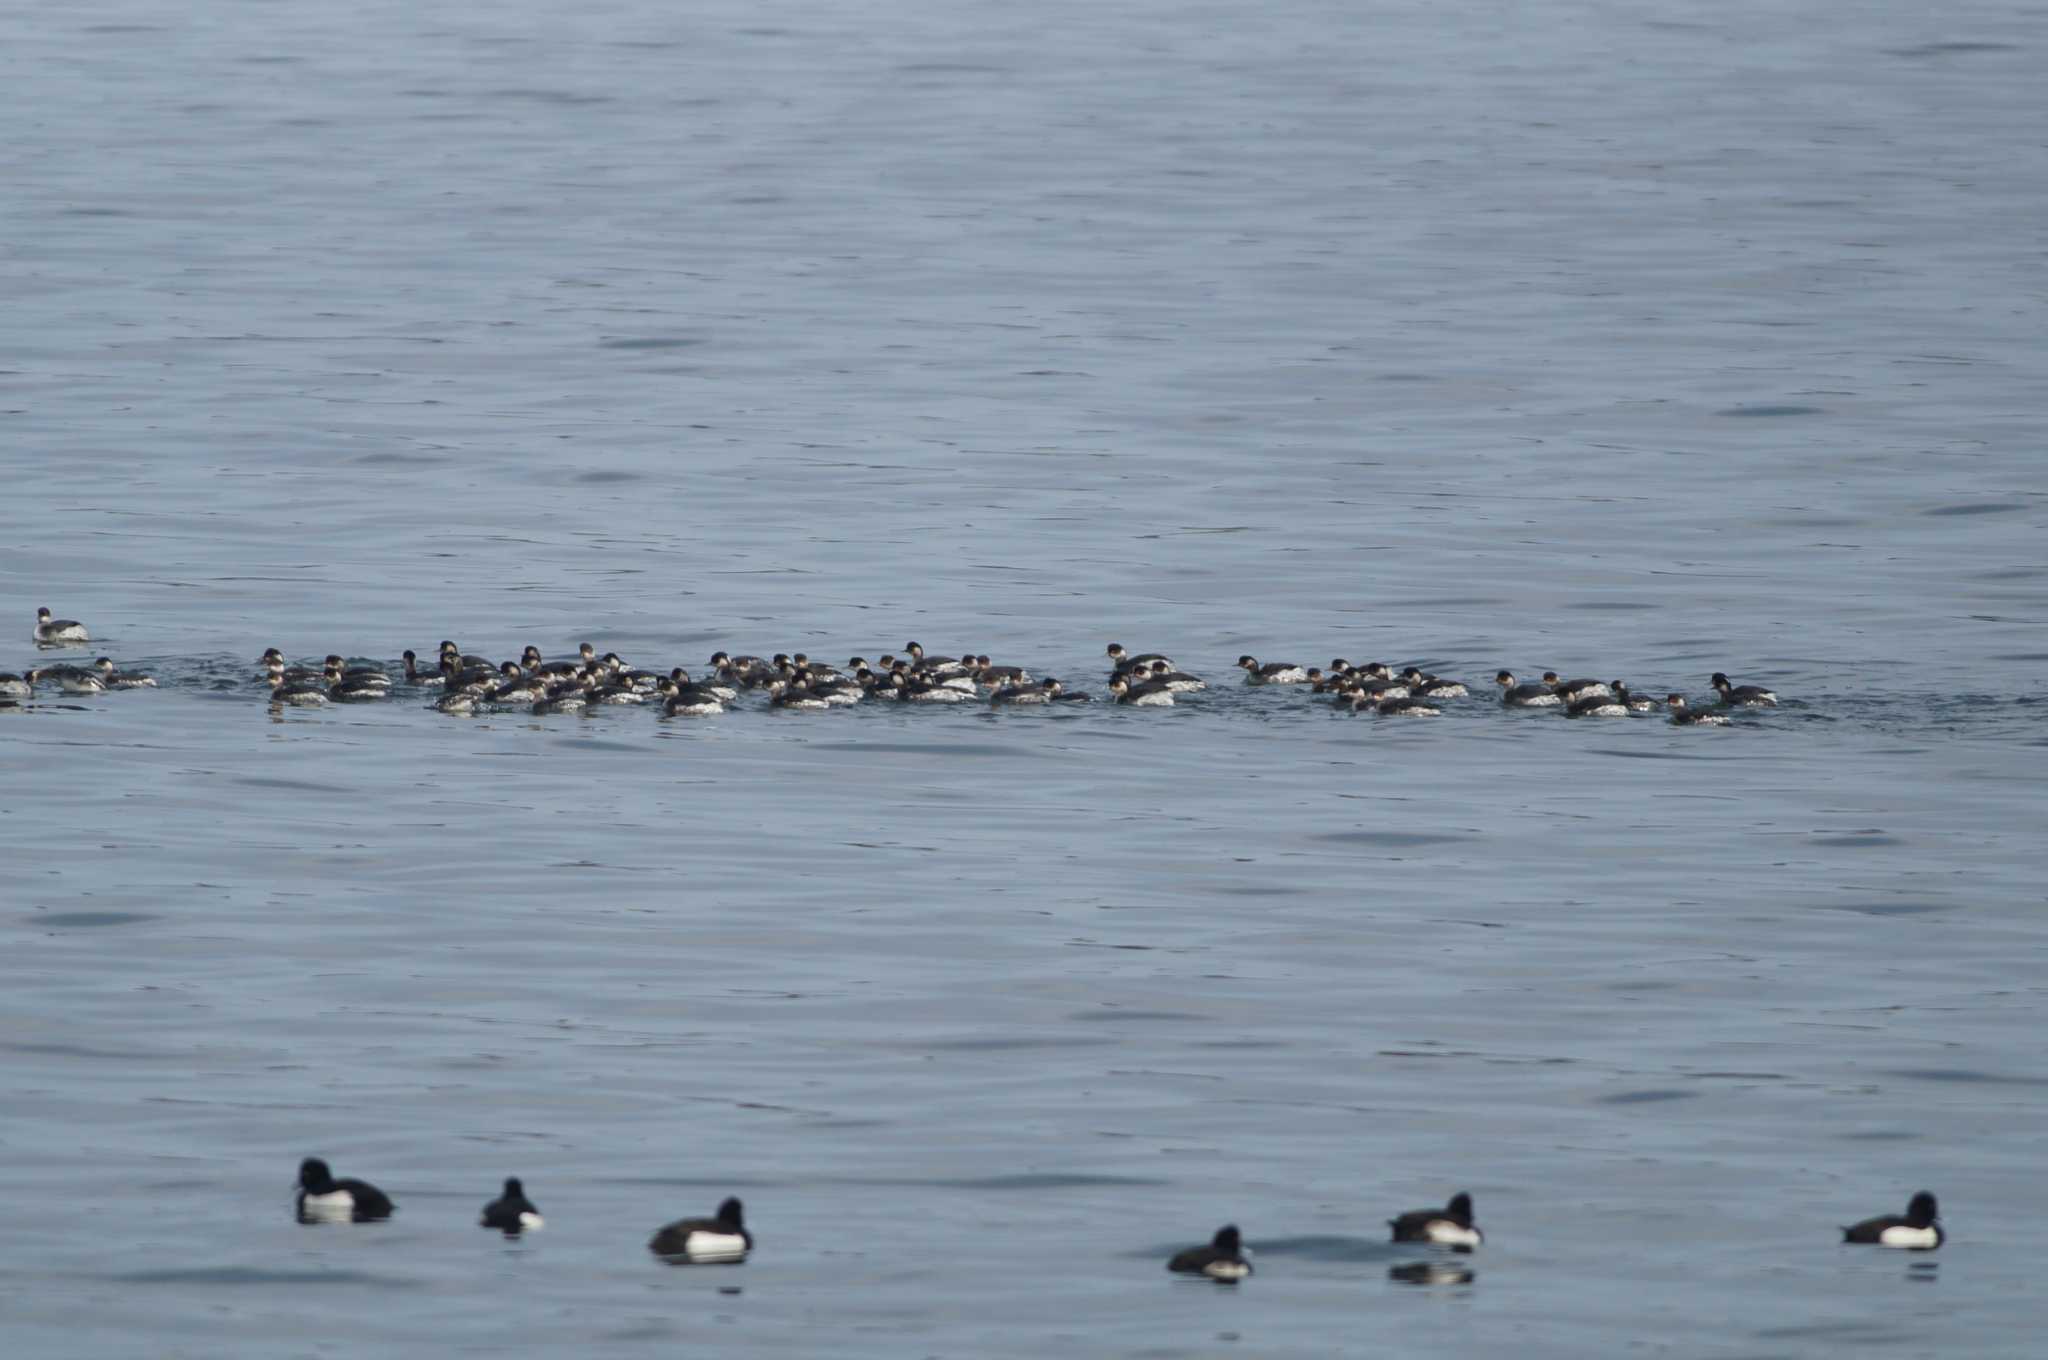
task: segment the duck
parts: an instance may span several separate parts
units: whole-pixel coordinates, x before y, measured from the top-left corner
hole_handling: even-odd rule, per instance
[[[1172,694],[1165,686],[1146,681],[1134,685],[1126,675],[1118,674],[1109,679],[1108,686],[1117,704],[1131,706],[1174,706],[1175,702]]]
[[[1725,673],[1716,672],[1712,675],[1710,683],[1720,696],[1721,703],[1726,706],[1749,707],[1772,707],[1778,705],[1778,696],[1767,688],[1752,685],[1734,686]]]
[[[1932,1193],[1922,1190],[1912,1196],[1905,1214],[1876,1216],[1842,1228],[1844,1244],[1860,1244],[1912,1250],[1935,1250],[1945,1242],[1945,1231],[1940,1223],[1936,1198]]]
[[[1555,691],[1545,684],[1527,683],[1518,684],[1515,677],[1510,671],[1503,669],[1496,674],[1495,683],[1502,688],[1502,705],[1513,707],[1537,707],[1560,706],[1563,701]]]
[[[1426,717],[1441,716],[1442,709],[1421,698],[1403,695],[1381,698],[1371,705],[1380,716],[1416,717]],[[1353,711],[1362,711],[1361,707],[1355,706]]]
[[[753,1237],[744,1224],[742,1201],[735,1197],[729,1197],[721,1203],[714,1217],[679,1220],[662,1226],[649,1241],[649,1251],[677,1263],[702,1264],[734,1264],[743,1262],[753,1247]]]
[[[1685,697],[1679,693],[1667,694],[1666,705],[1671,715],[1671,722],[1675,725],[1697,726],[1702,725],[1731,725],[1731,719],[1725,714],[1709,710],[1691,710]]]
[[[335,1179],[328,1164],[320,1158],[305,1158],[300,1166],[296,1208],[297,1219],[302,1223],[365,1222],[387,1219],[395,1210],[395,1205],[387,1194],[367,1182],[353,1178]]]
[[[1239,1229],[1234,1223],[1219,1228],[1207,1245],[1187,1248],[1176,1253],[1167,1263],[1167,1270],[1175,1273],[1200,1275],[1220,1283],[1234,1283],[1253,1274],[1248,1251],[1243,1248]]]
[[[1308,679],[1308,672],[1302,667],[1293,663],[1260,663],[1254,656],[1244,655],[1239,658],[1236,665],[1247,673],[1247,683],[1257,685],[1305,683]]]
[[[46,607],[39,607],[33,640],[40,646],[59,646],[85,643],[91,639],[84,625],[74,620],[54,618],[50,609]]]
[[[1452,1197],[1444,1208],[1410,1211],[1388,1220],[1393,1242],[1425,1242],[1467,1251],[1483,1243],[1484,1235],[1474,1222],[1472,1197],[1467,1193],[1459,1192]]]
[[[517,1237],[521,1232],[542,1229],[544,1220],[537,1207],[526,1197],[520,1178],[512,1177],[504,1180],[502,1193],[499,1198],[485,1205],[481,1213],[479,1226],[499,1230],[509,1237]]]

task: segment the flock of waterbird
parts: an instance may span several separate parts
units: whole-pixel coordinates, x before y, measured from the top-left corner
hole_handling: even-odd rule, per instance
[[[681,1219],[661,1226],[647,1242],[650,1252],[675,1265],[744,1263],[755,1244],[739,1198],[727,1197],[710,1217]],[[326,1160],[308,1157],[301,1164],[295,1205],[298,1221],[307,1224],[376,1222],[390,1217],[397,1209],[390,1196],[365,1180],[335,1177]],[[1472,1196],[1460,1191],[1442,1207],[1408,1211],[1387,1221],[1393,1243],[1442,1247],[1468,1255],[1486,1240],[1475,1220]],[[1922,1190],[1912,1196],[1904,1215],[1878,1215],[1841,1228],[1844,1243],[1923,1251],[1939,1248],[1946,1239],[1934,1195]],[[1180,1250],[1167,1261],[1168,1271],[1233,1284],[1253,1274],[1250,1254],[1235,1223],[1220,1228],[1208,1243]],[[500,1196],[483,1206],[478,1225],[514,1238],[544,1226],[544,1219],[519,1178],[507,1178]],[[1424,1271],[1412,1276],[1425,1282],[1448,1278]]]
[[[1092,702],[1096,696],[980,654],[930,655],[914,640],[899,655],[855,656],[839,668],[800,652],[766,657],[715,652],[697,677],[684,667],[644,670],[584,642],[574,657],[551,659],[529,644],[515,661],[472,655],[444,639],[431,666],[406,649],[397,668],[332,652],[316,663],[292,663],[275,646],[262,653],[260,679],[273,706],[305,707],[386,701],[402,690],[433,695],[433,709],[462,716],[499,712],[562,713],[603,706],[648,705],[673,718],[723,715],[746,695],[762,696],[772,710],[819,711],[867,702],[1020,707]],[[1397,672],[1381,661],[1358,665],[1337,657],[1327,668],[1260,660],[1247,654],[1236,662],[1249,686],[1300,686],[1344,712],[1389,717],[1439,717],[1444,702],[1470,696],[1466,684],[1409,665]],[[1570,718],[1611,718],[1664,710],[1680,726],[1728,725],[1730,710],[1776,706],[1778,695],[1763,686],[1735,685],[1720,671],[1710,677],[1716,700],[1698,709],[1676,691],[1659,701],[1636,693],[1622,680],[1562,679],[1555,671],[1526,683],[1504,668],[1493,677],[1507,709],[1555,709]],[[1165,707],[1209,685],[1161,653],[1134,654],[1112,641],[1104,701],[1132,707]],[[56,665],[0,674],[0,703],[32,698],[40,685],[76,696],[157,685],[156,678],[100,658],[90,665]],[[91,641],[85,626],[41,608],[34,635],[39,648],[82,647]]]

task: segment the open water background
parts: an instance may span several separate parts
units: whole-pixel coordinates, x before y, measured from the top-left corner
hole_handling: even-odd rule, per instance
[[[2044,1094],[2043,525],[2044,12],[2036,4],[1196,3],[209,4],[6,7],[0,224],[0,593],[21,670],[36,604],[94,626],[93,654],[159,669],[165,688],[0,711],[1,1334],[11,1355],[557,1354],[1323,1356],[1336,1352],[1763,1357],[2039,1355]],[[1236,655],[1592,673],[1702,695],[1712,669],[1776,685],[1789,702],[1724,732],[1507,714],[1481,695],[1432,724],[1337,719],[1298,692],[1219,687],[1172,711],[1072,710],[450,720],[419,703],[271,715],[252,681],[262,647],[391,657],[447,638],[492,655],[591,641],[661,667],[731,650],[982,650],[1094,686],[1111,636],[1224,682]],[[1394,1283],[1382,1219],[1469,1188],[1490,1236],[1465,1287]],[[648,1232],[740,1192],[762,1245],[739,1270],[669,1270],[643,1253]],[[291,1171],[310,1152],[395,1194],[391,1224],[307,1230],[289,1219]],[[1902,1206],[1922,1184],[1940,1192],[1953,1240],[1936,1258],[1841,1249],[1832,1225]],[[1161,1260],[1239,1220],[1261,1272],[1237,1290],[1171,1282]],[[522,1174],[551,1225],[511,1247],[470,1225],[504,1174]]]

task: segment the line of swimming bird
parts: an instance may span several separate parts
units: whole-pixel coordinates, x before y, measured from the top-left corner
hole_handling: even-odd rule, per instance
[[[594,706],[658,704],[666,716],[717,716],[749,692],[765,694],[770,708],[814,712],[869,701],[948,705],[982,701],[1001,707],[1088,703],[1095,697],[1049,677],[1035,679],[1021,666],[995,664],[987,654],[929,655],[913,640],[901,655],[853,656],[843,669],[799,653],[763,657],[715,652],[700,679],[679,665],[664,673],[631,667],[617,654],[582,643],[576,657],[549,660],[532,644],[516,660],[492,661],[444,639],[430,668],[408,649],[396,678],[381,664],[329,653],[318,665],[292,664],[273,646],[259,660],[272,704],[307,707],[387,700],[397,684],[440,692],[432,707],[456,716],[522,710],[538,714],[570,712]],[[1359,665],[1335,658],[1327,669],[1242,656],[1236,664],[1250,686],[1304,686],[1345,712],[1390,717],[1440,716],[1442,701],[1470,695],[1465,684],[1409,666],[1397,672],[1380,661]],[[1622,717],[1664,709],[1677,726],[1728,725],[1730,709],[1776,706],[1777,694],[1759,685],[1736,686],[1720,671],[1710,677],[1718,703],[1696,710],[1682,693],[1669,693],[1661,703],[1617,680],[1562,679],[1553,671],[1530,683],[1503,669],[1494,678],[1506,708],[1556,708],[1569,718]],[[1209,687],[1160,653],[1133,654],[1114,641],[1105,650],[1110,665],[1106,701],[1133,707],[1172,707],[1177,696]],[[157,685],[156,678],[100,658],[90,666],[58,665],[0,674],[0,701],[31,698],[37,685],[52,685],[72,695]],[[39,647],[79,646],[90,640],[83,626],[42,609],[35,630]]]
[[[739,1198],[727,1197],[710,1217],[681,1219],[664,1225],[648,1240],[649,1251],[676,1265],[743,1263],[755,1246]],[[304,1224],[373,1222],[389,1218],[397,1208],[390,1196],[365,1180],[335,1177],[326,1160],[308,1157],[301,1163],[296,1200],[297,1219]],[[1444,1247],[1467,1255],[1486,1241],[1475,1219],[1471,1194],[1460,1191],[1442,1207],[1407,1211],[1387,1220],[1392,1242]],[[1904,1215],[1878,1215],[1841,1228],[1844,1243],[1923,1251],[1938,1249],[1946,1239],[1934,1194],[1923,1190],[1912,1195]],[[1221,1227],[1207,1243],[1176,1252],[1166,1263],[1167,1270],[1232,1285],[1254,1273],[1249,1251],[1236,1224]],[[483,1206],[478,1225],[515,1237],[544,1227],[543,1217],[517,1177],[505,1179],[500,1196]],[[1434,1280],[1440,1278],[1424,1271],[1415,1278]]]

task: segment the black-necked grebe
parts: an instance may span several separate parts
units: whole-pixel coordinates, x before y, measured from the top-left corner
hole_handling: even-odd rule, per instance
[[[1533,683],[1517,683],[1513,674],[1506,670],[1500,670],[1494,680],[1502,689],[1502,701],[1504,705],[1514,707],[1542,707],[1561,706],[1562,700],[1548,685]]]
[[[1048,677],[1037,684],[1016,683],[997,690],[990,697],[991,704],[1008,705],[1042,705],[1052,703],[1060,695],[1061,685],[1057,679]]]
[[[1726,714],[1709,710],[1692,710],[1683,695],[1674,693],[1667,696],[1666,705],[1671,715],[1671,722],[1676,725],[1731,725],[1731,720]]]
[[[118,670],[111,659],[102,656],[93,664],[107,689],[127,689],[158,686],[156,678],[144,672]]]
[[[1112,662],[1114,669],[1119,672],[1132,670],[1141,667],[1149,668],[1154,662],[1165,661],[1171,669],[1173,665],[1171,658],[1159,653],[1131,654],[1119,643],[1113,642],[1106,647],[1106,654]]]
[[[1135,684],[1123,674],[1117,674],[1109,680],[1108,687],[1118,704],[1132,706],[1173,706],[1175,702],[1171,691],[1162,685],[1147,681]]]
[[[1617,679],[1609,683],[1613,698],[1633,712],[1652,712],[1660,707],[1657,701],[1646,695],[1637,694],[1621,680]]]
[[[48,683],[55,685],[65,693],[83,695],[103,693],[107,687],[101,673],[95,668],[67,665],[33,668],[26,673],[24,678],[32,685]]]
[[[55,619],[47,607],[38,608],[34,637],[36,644],[44,646],[61,646],[85,643],[91,639],[85,626],[75,620]]]
[[[444,669],[429,671],[419,669],[417,655],[411,650],[405,650],[402,655],[405,677],[409,684],[422,687],[440,687],[444,685],[449,673]]]
[[[1607,691],[1607,687],[1602,685],[1599,693],[1584,693],[1568,702],[1564,715],[1571,718],[1628,716],[1630,710],[1627,705]]]
[[[1371,705],[1379,716],[1400,717],[1429,717],[1441,715],[1442,709],[1425,699],[1403,695],[1379,699]]]
[[[1413,666],[1409,666],[1400,673],[1400,679],[1415,696],[1427,698],[1444,698],[1465,697],[1470,692],[1463,683],[1426,673]]]
[[[1240,657],[1236,665],[1247,673],[1247,683],[1257,685],[1305,683],[1308,679],[1308,672],[1302,667],[1293,663],[1272,663],[1262,664],[1254,657],[1246,655]]]
[[[1769,707],[1778,705],[1778,696],[1767,688],[1751,685],[1733,686],[1726,674],[1717,672],[1711,677],[1711,684],[1720,696],[1723,705],[1745,707]]]
[[[1607,695],[1608,689],[1604,682],[1591,679],[1562,680],[1555,671],[1546,671],[1542,678],[1545,685],[1549,686],[1568,707],[1580,699]]]

